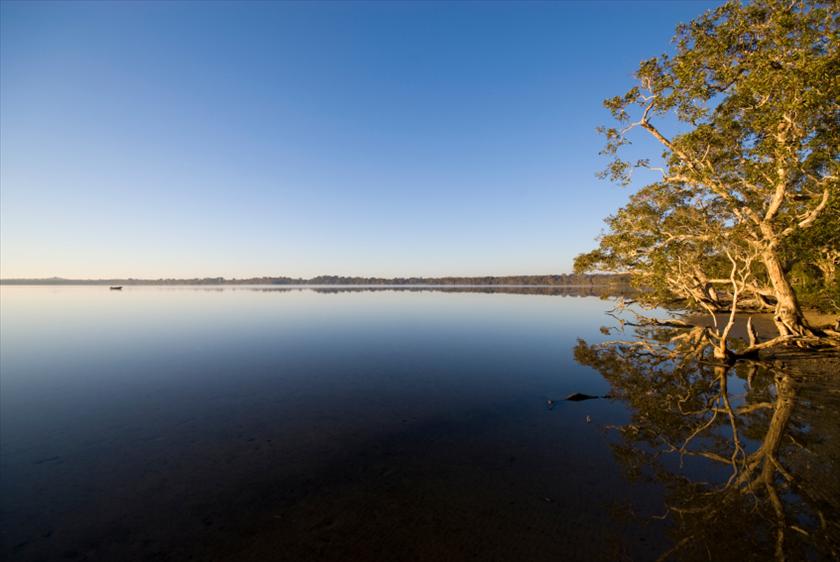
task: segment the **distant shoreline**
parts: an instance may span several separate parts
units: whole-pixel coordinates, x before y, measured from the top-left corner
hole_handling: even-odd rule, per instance
[[[629,276],[621,274],[561,274],[557,275],[464,277],[412,278],[377,278],[330,276],[319,276],[308,279],[284,277],[270,277],[239,279],[213,278],[175,279],[95,279],[37,278],[0,279],[0,285],[104,285],[139,286],[257,286],[320,287],[330,286],[361,287],[503,287],[577,288],[629,286]]]

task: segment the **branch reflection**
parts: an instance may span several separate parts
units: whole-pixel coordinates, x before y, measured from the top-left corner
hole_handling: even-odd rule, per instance
[[[840,364],[837,355],[819,357],[820,361],[793,355],[782,361],[749,360],[730,365],[717,361],[696,327],[692,329],[637,325],[635,339],[591,345],[580,339],[575,349],[575,360],[599,371],[610,382],[612,396],[627,403],[631,411],[630,423],[609,427],[614,455],[632,478],[651,478],[664,486],[666,502],[664,513],[646,515],[652,521],[665,520],[671,534],[672,546],[659,558],[675,560],[840,559],[840,497],[837,411],[840,400],[838,384],[825,376],[825,363]]]

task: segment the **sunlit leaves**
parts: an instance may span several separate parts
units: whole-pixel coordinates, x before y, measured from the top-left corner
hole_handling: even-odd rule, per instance
[[[578,270],[609,269],[632,272],[665,293],[684,297],[697,280],[718,275],[717,267],[728,248],[742,246],[767,260],[777,260],[782,253],[794,261],[786,247],[792,234],[816,224],[808,214],[823,212],[818,208],[826,191],[834,202],[840,195],[840,131],[840,47],[837,3],[815,0],[789,1],[756,0],[748,4],[730,1],[677,28],[674,54],[643,60],[635,74],[636,86],[603,102],[618,125],[598,128],[606,141],[602,153],[609,161],[598,176],[624,186],[631,185],[635,168],[658,169],[663,179],[638,191],[625,208],[606,220],[608,231],[601,237],[599,250],[581,257],[576,263]],[[625,159],[622,154],[632,136],[648,132],[665,147],[661,165],[652,166],[650,158]],[[779,299],[787,281],[771,278]],[[759,267],[754,285],[766,285],[769,281]],[[806,236],[797,236],[795,245],[801,249],[808,244]]]

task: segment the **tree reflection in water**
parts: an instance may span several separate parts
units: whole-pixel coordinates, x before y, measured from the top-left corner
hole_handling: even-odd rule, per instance
[[[626,402],[632,412],[629,424],[610,427],[615,456],[633,478],[650,478],[664,485],[666,502],[663,514],[646,514],[651,520],[666,519],[673,540],[671,548],[662,554],[662,560],[840,559],[840,467],[837,383],[818,376],[827,363],[840,364],[837,354],[821,355],[819,361],[794,354],[772,361],[749,360],[727,365],[715,359],[712,348],[704,343],[700,328],[684,329],[642,324],[632,340],[591,345],[581,340],[575,348],[575,360],[599,371],[611,383],[613,398]]]

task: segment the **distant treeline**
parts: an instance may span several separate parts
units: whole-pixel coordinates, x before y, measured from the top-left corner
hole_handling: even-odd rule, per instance
[[[356,277],[325,275],[307,279],[287,277],[259,277],[243,279],[228,279],[221,277],[185,279],[68,279],[55,277],[44,279],[0,279],[0,284],[13,285],[199,285],[425,285],[510,286],[584,287],[591,286],[624,286],[629,284],[629,276],[618,274],[572,274],[468,277],[444,277],[430,278],[418,277],[396,278]]]

